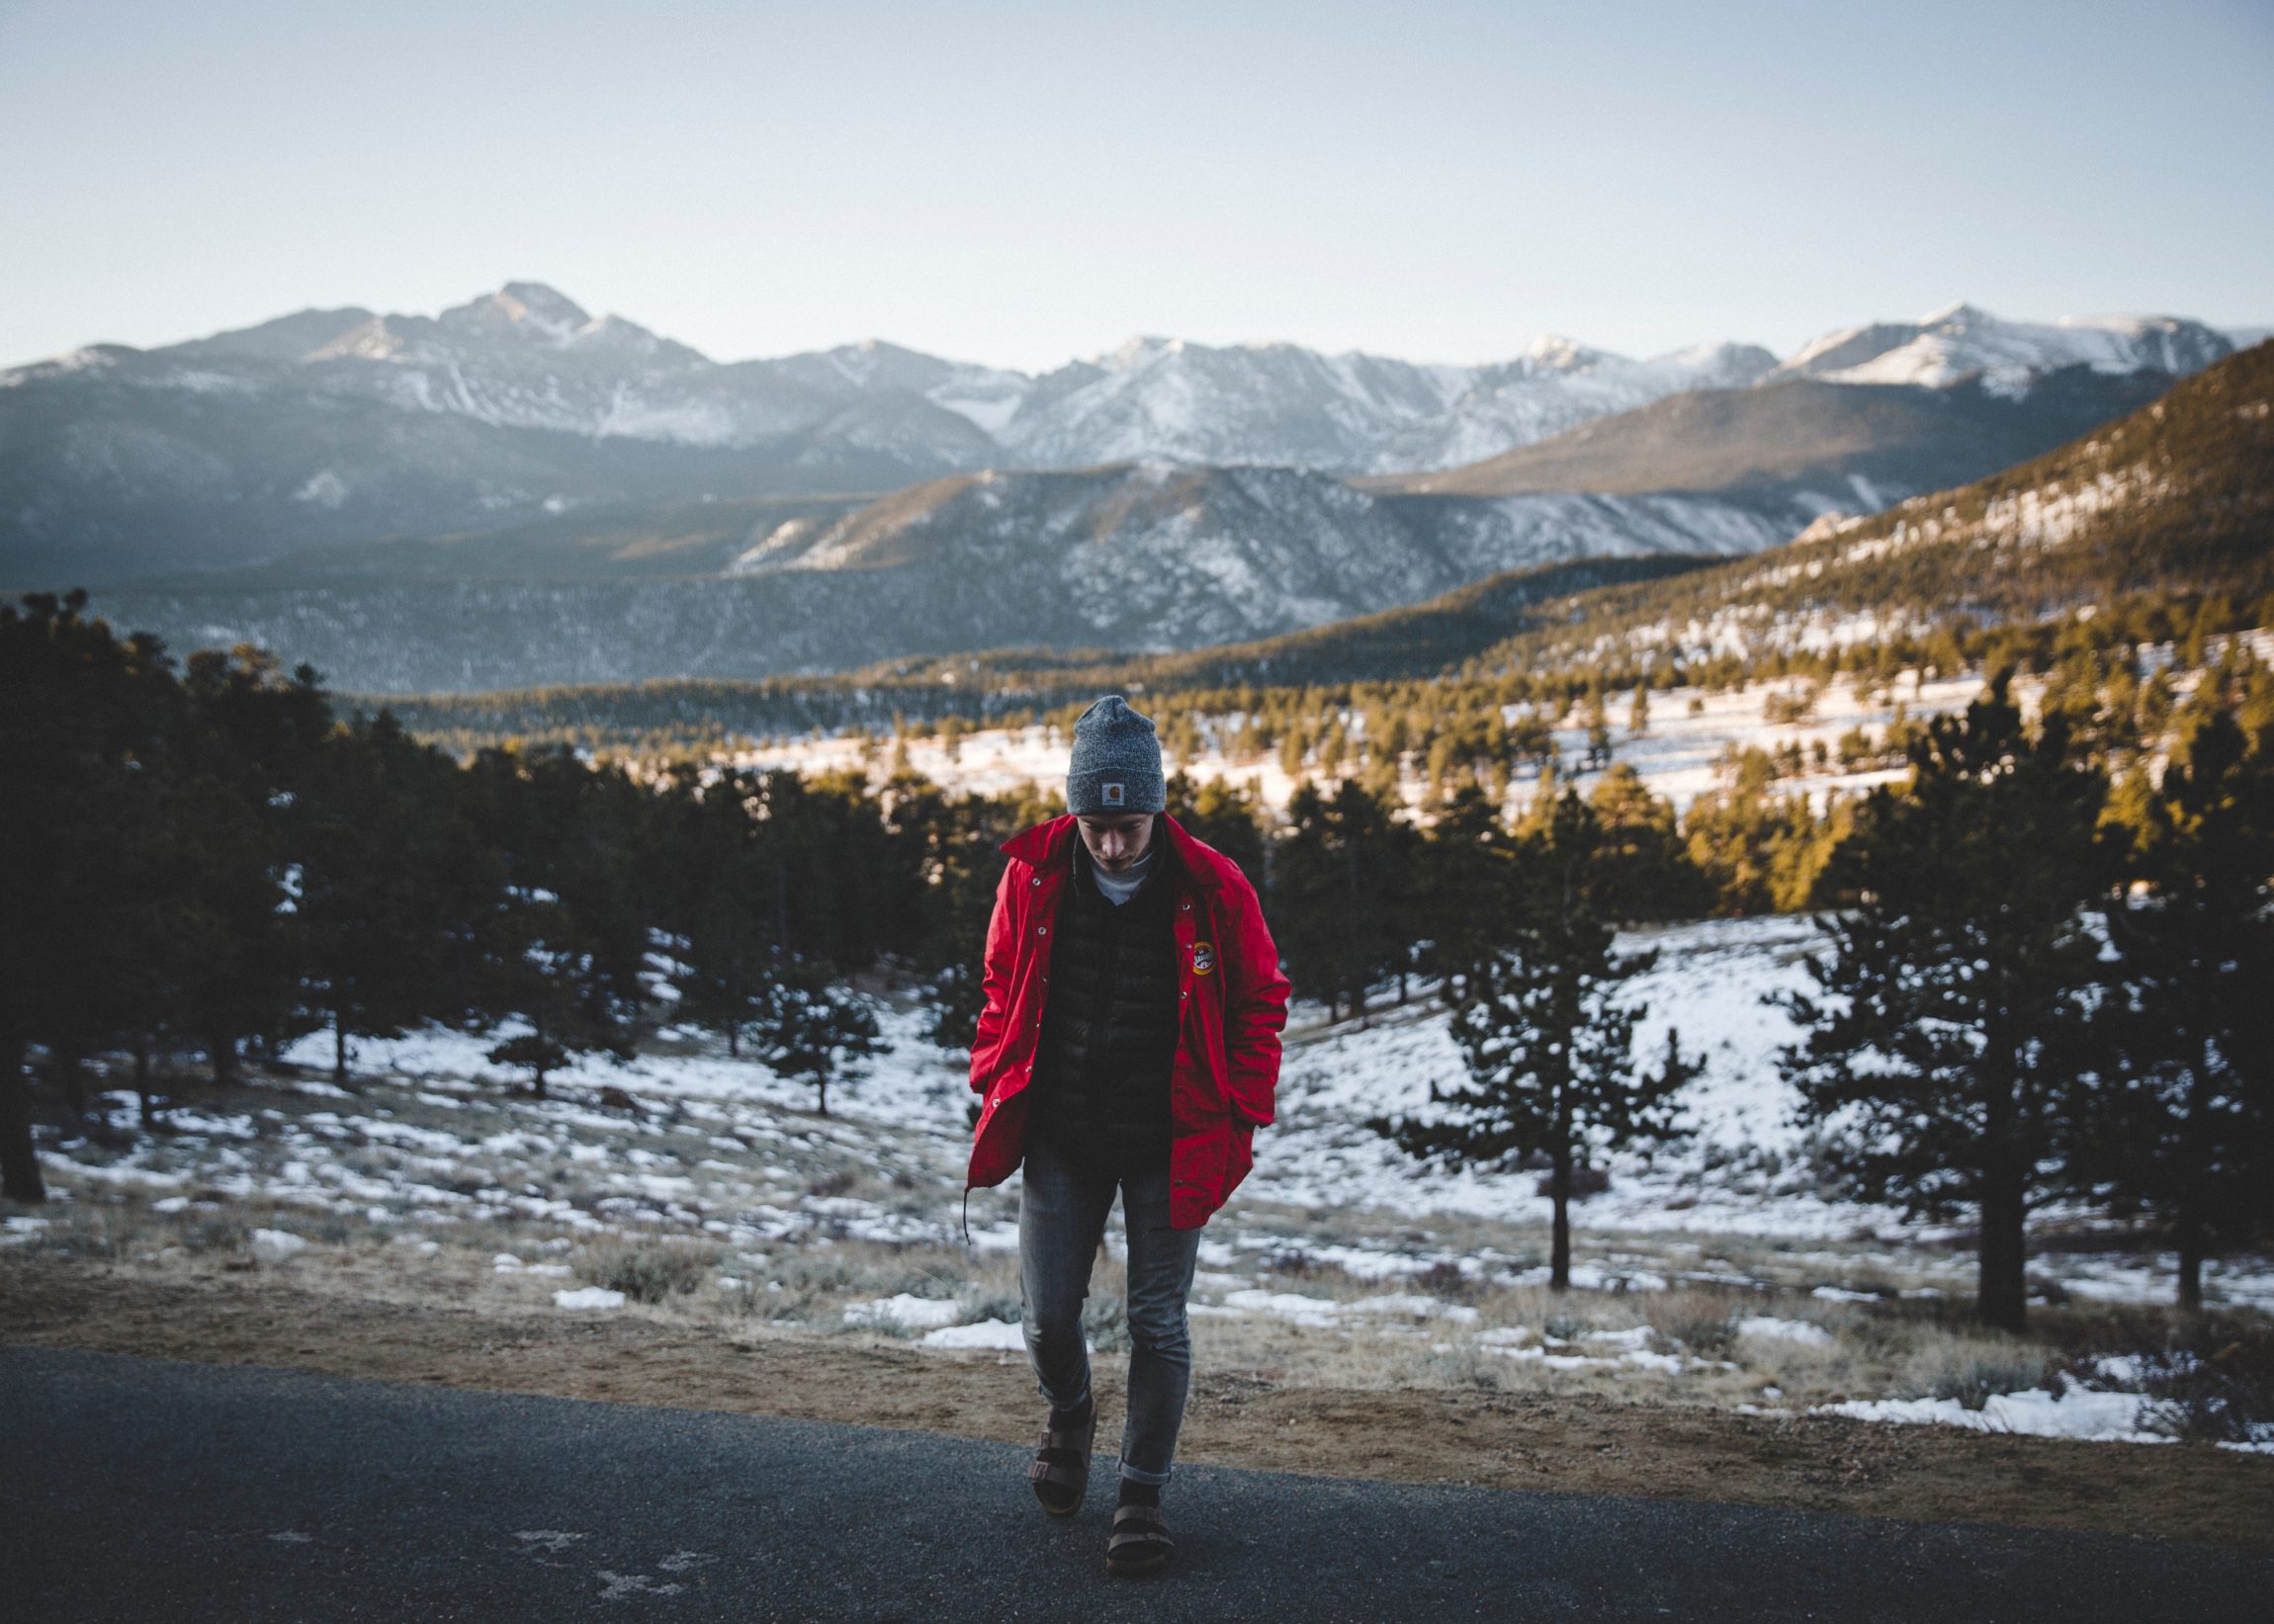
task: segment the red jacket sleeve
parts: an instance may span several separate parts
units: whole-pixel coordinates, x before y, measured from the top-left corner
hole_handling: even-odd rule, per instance
[[[982,984],[985,1000],[971,1048],[970,1088],[983,1094],[999,1063],[1008,1016],[1008,1001],[1014,969],[1016,921],[1013,917],[1018,893],[1012,879],[1021,865],[1009,863],[1001,879],[983,952]]]
[[[1227,1093],[1235,1111],[1255,1125],[1268,1125],[1274,1119],[1274,1097],[1281,1057],[1280,1033],[1285,1023],[1290,984],[1279,967],[1278,956],[1252,885],[1242,875],[1221,890],[1226,914],[1222,922],[1233,948],[1228,955],[1224,1029],[1227,1064]]]

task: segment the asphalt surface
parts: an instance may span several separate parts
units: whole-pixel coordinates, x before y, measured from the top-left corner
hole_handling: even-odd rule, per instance
[[[1118,1581],[1103,1573],[1111,1465],[1101,1459],[1087,1511],[1066,1521],[1043,1517],[1024,1487],[1020,1446],[832,1424],[425,1388],[97,1354],[0,1349],[0,1618],[34,1624],[283,1620],[1092,1620],[1706,1619],[2187,1621],[2268,1618],[2274,1560],[2252,1554],[2069,1534],[1907,1523],[1687,1502],[1441,1489],[1184,1467],[1167,1500],[1181,1549],[1171,1574]]]

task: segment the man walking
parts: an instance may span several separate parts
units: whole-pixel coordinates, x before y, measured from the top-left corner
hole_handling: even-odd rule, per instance
[[[1173,1548],[1161,1504],[1186,1401],[1191,1359],[1185,1309],[1201,1228],[1248,1172],[1253,1130],[1271,1121],[1288,989],[1252,886],[1236,865],[1167,816],[1160,749],[1152,722],[1109,695],[1079,719],[1067,780],[1069,813],[1011,839],[984,953],[985,1005],[972,1051],[971,1087],[982,1095],[967,1185],[998,1185],[1023,1164],[1019,1225],[1024,1338],[1049,1414],[1027,1478],[1046,1512],[1071,1515],[1083,1502],[1097,1420],[1081,1314],[1107,1215],[1118,1190],[1127,1238],[1127,1324],[1132,1346],[1117,1507],[1106,1554],[1109,1572],[1135,1575],[1162,1568]]]

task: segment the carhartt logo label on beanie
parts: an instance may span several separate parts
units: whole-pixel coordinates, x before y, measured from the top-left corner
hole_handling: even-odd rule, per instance
[[[1165,811],[1165,781],[1158,738],[1152,721],[1129,707],[1120,695],[1099,699],[1078,719],[1067,780],[1068,809],[1077,815],[1109,812],[1152,812]]]

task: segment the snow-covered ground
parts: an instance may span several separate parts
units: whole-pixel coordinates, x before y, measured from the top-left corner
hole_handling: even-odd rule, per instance
[[[1695,924],[1628,937],[1660,958],[1636,984],[1645,1052],[1673,1025],[1706,1068],[1687,1100],[1691,1138],[1656,1156],[1609,1155],[1610,1188],[1577,1204],[1573,1309],[1544,1294],[1547,1203],[1535,1171],[1445,1172],[1413,1163],[1365,1122],[1416,1108],[1460,1067],[1442,1015],[1421,1002],[1333,1026],[1303,1005],[1291,1025],[1276,1125],[1258,1136],[1258,1168],[1204,1239],[1193,1309],[1204,1336],[1328,1338],[1485,1376],[1664,1382],[1750,1403],[1793,1388],[1888,1420],[1954,1420],[1928,1381],[1863,1388],[1843,1333],[1875,1305],[1969,1294],[1972,1262],[1954,1235],[1840,1196],[1818,1173],[1773,1060],[1791,1027],[1764,996],[1796,985],[1814,928],[1801,919]],[[708,1291],[815,1328],[905,1335],[937,1348],[1015,1348],[1015,1185],[973,1194],[964,1248],[962,1171],[970,1099],[960,1059],[923,1038],[924,1012],[903,1001],[883,1011],[891,1052],[815,1113],[812,1091],[690,1032],[666,1028],[634,1062],[582,1061],[557,1075],[545,1101],[483,1058],[489,1039],[437,1030],[356,1049],[352,1093],[324,1079],[327,1043],[311,1038],[288,1057],[303,1068],[201,1107],[194,1092],[159,1134],[134,1134],[131,1095],[106,1095],[112,1149],[85,1139],[44,1149],[63,1209],[9,1219],[1,1243],[33,1243],[79,1211],[124,1203],[185,1226],[244,1213],[241,1246],[266,1263],[300,1266],[303,1241],[353,1235],[392,1237],[407,1265],[449,1243],[503,1281],[527,1279],[563,1314],[618,1310],[617,1281],[561,1279],[592,1249],[689,1241],[703,1247]],[[2055,1301],[2168,1303],[2173,1260],[2149,1252],[2057,1250],[2033,1261],[2036,1292]],[[2022,1380],[2005,1410],[1965,1410],[1957,1424],[2041,1429],[2100,1416],[2110,1437],[2154,1430],[2139,1410],[2036,1390]],[[2206,1284],[2214,1303],[2274,1312],[2274,1267],[2261,1258],[2214,1266]],[[811,1288],[820,1258],[911,1258],[896,1277],[837,1266],[835,1296]],[[1720,1305],[1701,1336],[1684,1293]]]

